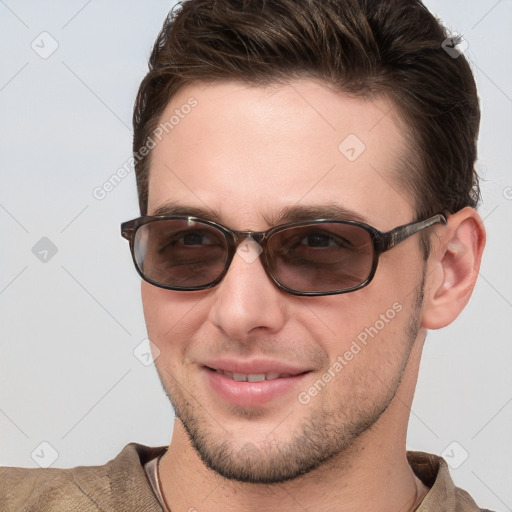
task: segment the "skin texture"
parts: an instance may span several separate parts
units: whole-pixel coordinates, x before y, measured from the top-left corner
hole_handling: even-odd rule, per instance
[[[224,280],[214,289],[196,292],[175,292],[142,283],[144,311],[150,339],[159,350],[156,366],[163,385],[177,412],[171,444],[159,467],[165,501],[172,510],[312,510],[413,510],[427,491],[407,465],[405,443],[406,431],[426,329],[443,327],[453,321],[465,305],[474,286],[485,236],[481,222],[475,211],[468,208],[450,217],[448,225],[431,227],[432,251],[427,263],[422,258],[417,234],[381,256],[376,275],[370,286],[348,294],[320,297],[298,297],[283,293],[269,280],[258,258],[250,263],[236,255]],[[334,205],[351,210],[383,232],[414,220],[414,202],[400,187],[396,174],[400,155],[407,150],[402,141],[400,123],[391,105],[384,98],[367,101],[338,93],[316,81],[306,80],[255,88],[239,83],[192,84],[178,91],[162,115],[163,122],[192,97],[198,105],[153,148],[149,187],[149,215],[170,204],[206,210],[224,225],[237,230],[265,230],[272,226],[285,208],[295,206],[323,208]],[[233,405],[224,400],[210,387],[203,362],[226,357],[238,361],[273,360],[309,371],[297,385],[264,404]],[[331,368],[341,355],[347,363],[307,404],[297,399]],[[351,358],[343,357],[359,334],[382,318],[383,314],[390,320]],[[352,162],[337,148],[348,135],[355,134],[367,148]],[[389,318],[392,307],[401,310]]]

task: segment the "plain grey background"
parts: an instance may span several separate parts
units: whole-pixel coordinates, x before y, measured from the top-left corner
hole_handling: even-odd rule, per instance
[[[139,293],[140,283],[131,262],[127,243],[119,236],[119,223],[139,215],[133,171],[100,201],[93,193],[127,162],[131,149],[131,112],[138,85],[146,71],[148,54],[173,1],[46,1],[0,0],[0,45],[2,52],[0,71],[0,228],[2,236],[0,255],[0,461],[1,465],[65,467],[102,464],[117,454],[126,443],[133,441],[154,445],[169,444],[174,415],[153,368],[144,358],[146,334]],[[512,510],[512,373],[509,366],[512,360],[512,241],[510,225],[512,210],[512,66],[510,57],[512,12],[511,0],[429,0],[425,3],[454,32],[463,34],[479,88],[483,114],[478,161],[484,200],[480,210],[488,231],[488,244],[478,285],[468,308],[450,328],[428,334],[409,430],[408,447],[445,455],[456,483],[469,491],[480,505],[497,510]]]

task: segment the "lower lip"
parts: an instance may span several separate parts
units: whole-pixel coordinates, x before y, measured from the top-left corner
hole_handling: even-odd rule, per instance
[[[205,368],[205,374],[212,389],[225,401],[231,404],[243,407],[252,407],[264,405],[281,396],[289,393],[303,381],[307,373],[304,373],[294,376],[256,382],[235,381],[232,379],[211,369]]]

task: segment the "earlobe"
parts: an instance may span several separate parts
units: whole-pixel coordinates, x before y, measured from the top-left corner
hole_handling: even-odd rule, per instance
[[[437,239],[432,239],[433,245],[427,268],[426,289],[422,321],[422,327],[429,329],[438,329],[449,325],[460,313],[466,305],[476,284],[485,242],[485,231],[481,218],[473,208],[467,207],[448,217],[448,224],[439,230]]]

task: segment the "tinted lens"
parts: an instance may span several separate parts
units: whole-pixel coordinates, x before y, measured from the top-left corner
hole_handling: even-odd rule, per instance
[[[223,273],[228,253],[226,239],[222,231],[203,223],[180,219],[155,221],[141,226],[136,233],[134,243],[134,253],[137,266],[145,278],[156,283],[179,288],[189,288],[204,286],[216,280]]]
[[[324,292],[354,288],[366,281],[372,271],[373,255],[373,248],[370,234],[362,227],[339,223],[316,223],[279,231],[271,236],[268,242],[269,255],[268,259],[270,270],[276,280],[286,287],[296,291],[309,292]]]

